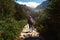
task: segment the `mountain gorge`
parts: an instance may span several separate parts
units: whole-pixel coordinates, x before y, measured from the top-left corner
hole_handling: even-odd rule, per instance
[[[20,4],[16,3],[15,4],[16,13],[15,16],[16,19],[19,18],[18,20],[22,18],[22,19],[29,15],[34,16],[38,16],[40,13],[41,12],[46,8],[48,8],[46,7],[50,4],[49,1],[45,1],[43,2],[35,8],[31,8],[25,5]],[[18,16],[17,17],[17,15],[18,15]],[[23,17],[23,15],[24,15],[24,16]]]

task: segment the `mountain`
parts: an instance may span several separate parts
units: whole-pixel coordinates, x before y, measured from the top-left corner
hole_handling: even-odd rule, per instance
[[[26,18],[26,16],[32,15],[31,16],[35,17],[40,14],[37,13],[40,11],[33,8],[28,7],[28,6],[16,3],[15,2],[15,7],[16,11],[15,15],[15,19],[18,20]]]
[[[15,4],[15,10],[16,10],[14,15],[16,20],[18,20],[26,18],[26,17],[30,12],[28,8],[30,8],[25,5],[23,5],[16,3]]]
[[[45,1],[43,2],[39,5],[35,8],[37,9],[44,9],[50,4],[49,1]]]

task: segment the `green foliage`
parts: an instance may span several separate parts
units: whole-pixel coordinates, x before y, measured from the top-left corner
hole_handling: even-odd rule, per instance
[[[15,3],[15,7],[16,13],[14,14],[14,18],[17,20],[25,19],[27,16],[27,9],[25,5],[21,5],[17,3]]]
[[[14,0],[0,0],[0,40],[14,40],[18,38],[21,31],[25,24],[27,23],[26,20],[22,20],[18,21],[14,19],[14,15],[16,10],[15,11],[15,7]],[[17,14],[17,16],[18,16],[18,15]]]
[[[46,31],[44,30],[48,28],[46,26],[48,25],[45,25],[46,21],[46,19],[50,19],[51,18],[47,15],[50,15],[46,13],[45,10],[41,13],[39,13],[41,14],[37,17],[35,27],[36,25],[37,30],[41,33],[41,32]]]
[[[60,28],[60,20],[59,22],[60,18],[60,0],[47,0],[52,4],[48,6],[43,12],[42,16],[40,15],[37,22],[37,26],[39,30],[39,31],[43,30],[41,27],[42,27],[41,25],[45,26],[42,28],[44,28],[44,31],[43,31],[42,35],[45,39],[46,40],[60,40],[60,30],[59,32]],[[58,37],[58,35],[59,35],[59,36]]]
[[[48,9],[47,7],[47,11],[50,11],[48,12],[50,15],[50,19],[46,21],[49,31],[53,34],[50,35],[53,36],[53,40],[56,39],[56,40],[60,40],[60,30],[59,32],[60,28],[60,20],[59,22],[60,18],[60,10],[59,12],[60,8],[60,0],[50,0],[51,4],[52,3],[49,7]],[[55,36],[54,37],[54,35],[55,35]],[[58,37],[58,35],[59,35],[59,36]]]
[[[1,0],[0,3],[0,14],[5,15],[3,16],[7,16],[7,14],[11,14],[14,13],[14,4],[13,0]],[[8,11],[7,12],[7,10],[8,10]]]
[[[6,40],[14,40],[14,39],[19,37],[19,35],[22,29],[26,23],[26,22],[27,21],[23,20],[19,22],[15,20],[12,18],[7,18],[4,20],[0,20],[0,39],[3,40],[1,39]]]

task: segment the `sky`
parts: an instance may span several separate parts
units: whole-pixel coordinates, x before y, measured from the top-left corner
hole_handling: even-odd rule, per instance
[[[44,1],[47,1],[45,0],[17,0],[16,2],[20,4],[22,4],[32,8],[35,8],[39,5]]]

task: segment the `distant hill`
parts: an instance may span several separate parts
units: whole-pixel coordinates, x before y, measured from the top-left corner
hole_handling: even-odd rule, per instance
[[[40,5],[39,5],[35,8],[37,9],[43,9],[47,7],[50,3],[47,1],[42,2]]]

